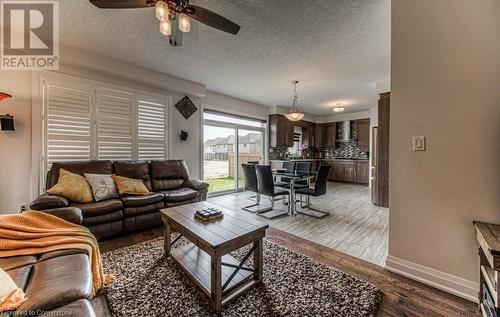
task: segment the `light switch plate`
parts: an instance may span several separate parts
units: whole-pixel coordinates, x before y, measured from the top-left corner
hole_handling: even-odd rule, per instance
[[[426,140],[425,136],[415,136],[417,137],[413,137],[413,151],[425,151],[426,149]]]

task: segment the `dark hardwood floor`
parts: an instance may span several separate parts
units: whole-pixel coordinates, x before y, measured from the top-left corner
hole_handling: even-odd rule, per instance
[[[423,316],[427,317],[440,316],[480,316],[476,304],[466,300],[387,271],[382,267],[304,239],[271,227],[267,232],[266,239],[313,258],[320,262],[372,283],[381,289],[383,293],[383,299],[377,316]],[[156,228],[131,235],[117,238],[100,243],[102,253],[115,249],[163,236],[163,228]]]

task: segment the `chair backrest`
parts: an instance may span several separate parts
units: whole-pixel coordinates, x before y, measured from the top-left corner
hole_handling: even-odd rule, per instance
[[[295,166],[295,170],[297,171],[304,172],[309,172],[311,171],[312,163],[310,162],[297,162]]]
[[[315,188],[315,196],[318,196],[326,194],[327,184],[327,180],[331,167],[330,165],[321,165],[319,169],[316,177]]]
[[[283,161],[282,168],[288,171],[289,172],[293,172],[295,168],[295,162],[287,161],[285,161],[284,163]]]
[[[244,174],[245,190],[248,191],[254,192],[258,192],[258,188],[257,179],[256,169],[254,164],[242,164],[243,174]]]
[[[255,165],[259,164],[259,161],[248,161],[247,164],[250,164]]]
[[[256,168],[258,183],[258,192],[263,195],[268,196],[273,196],[274,194],[274,183],[272,171],[270,165],[256,165],[255,168]]]

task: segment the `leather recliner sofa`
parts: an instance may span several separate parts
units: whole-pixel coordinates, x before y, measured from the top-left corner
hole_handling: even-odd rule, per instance
[[[22,288],[27,298],[16,311],[12,311],[0,314],[2,316],[79,316],[83,317],[110,316],[109,308],[103,295],[92,297],[92,277],[90,261],[86,251],[78,249],[68,249],[39,254],[15,256],[0,259],[0,268],[4,269],[11,277],[18,287]],[[81,224],[83,220],[81,211],[76,208],[67,207],[54,210],[45,210],[44,212],[51,214],[76,224]]]
[[[50,188],[57,183],[59,176],[59,170],[62,168],[70,172],[82,175],[86,173],[95,174],[113,174],[130,178],[143,180],[150,193],[144,196],[122,196],[102,201],[87,203],[78,203],[70,201],[64,197],[45,193],[36,198],[29,206],[34,210],[41,210],[72,207],[78,208],[82,212],[83,218],[82,225],[88,227],[91,232],[100,240],[124,233],[132,232],[162,225],[161,217],[159,212],[161,208],[197,202],[205,200],[208,190],[208,183],[198,180],[190,179],[187,167],[183,160],[133,161],[118,161],[100,160],[98,161],[59,162],[54,162],[48,172],[46,183],[46,188]]]

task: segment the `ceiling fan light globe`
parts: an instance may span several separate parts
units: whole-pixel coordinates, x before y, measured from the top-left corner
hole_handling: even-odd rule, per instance
[[[301,112],[289,112],[283,115],[289,120],[292,121],[298,121],[302,120],[305,116],[305,114]]]
[[[161,33],[166,36],[170,36],[171,34],[172,29],[171,26],[171,22],[168,20],[160,22],[160,33]]]
[[[341,112],[345,110],[345,108],[341,107],[334,107],[332,110],[335,112]]]
[[[160,0],[156,4],[155,14],[157,19],[161,22],[168,20],[169,14],[169,10],[168,6],[165,2]]]
[[[182,32],[186,33],[190,32],[190,20],[189,16],[185,13],[181,13],[179,16],[179,30]]]

